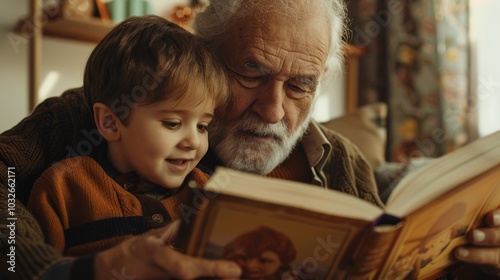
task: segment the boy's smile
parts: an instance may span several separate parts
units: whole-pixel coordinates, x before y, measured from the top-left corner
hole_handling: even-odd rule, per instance
[[[126,124],[119,123],[120,140],[113,146],[114,151],[110,151],[111,158],[110,159],[117,169],[123,173],[134,171],[141,177],[165,188],[176,188],[181,185],[188,173],[192,171],[207,151],[208,147],[208,136],[207,127],[213,116],[214,107],[211,102],[198,103],[191,100],[172,101],[165,100],[149,105],[139,105],[134,108]]]

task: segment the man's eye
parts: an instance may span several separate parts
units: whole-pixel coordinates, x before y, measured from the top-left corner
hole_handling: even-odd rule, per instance
[[[164,127],[168,128],[169,129],[176,129],[180,127],[181,123],[179,122],[163,121],[162,122]]]
[[[204,133],[208,131],[207,130],[208,125],[200,124],[199,125],[198,123],[197,128],[200,133]]]
[[[248,88],[255,88],[259,86],[262,82],[263,81],[263,77],[247,77],[249,76],[238,75],[238,77],[237,79],[242,86]]]
[[[308,90],[301,86],[298,86],[294,84],[290,83],[288,83],[287,86],[289,89],[295,93],[307,93],[308,91]]]

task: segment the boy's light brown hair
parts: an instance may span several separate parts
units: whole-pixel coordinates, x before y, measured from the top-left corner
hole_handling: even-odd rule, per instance
[[[213,102],[216,108],[226,105],[229,97],[228,79],[222,66],[215,57],[201,44],[200,40],[183,28],[158,16],[149,15],[140,17],[131,17],[120,23],[100,41],[89,57],[84,74],[84,92],[91,108],[97,102],[107,105],[120,119],[125,125],[131,111],[135,106],[150,104],[167,99],[175,101],[186,98],[193,100],[193,106],[205,102]]]

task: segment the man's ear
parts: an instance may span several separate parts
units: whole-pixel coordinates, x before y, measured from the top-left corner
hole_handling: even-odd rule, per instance
[[[102,103],[95,103],[93,106],[93,112],[96,125],[99,132],[108,142],[112,141],[116,141],[120,140],[120,127],[121,121],[111,109],[107,106]]]

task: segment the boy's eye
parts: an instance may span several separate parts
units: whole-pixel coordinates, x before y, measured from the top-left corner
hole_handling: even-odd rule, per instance
[[[208,131],[207,130],[208,125],[203,124],[199,124],[198,123],[197,128],[200,133],[204,133]]]
[[[179,127],[181,124],[180,122],[164,121],[162,121],[164,127],[165,126],[167,128],[171,129],[175,129]]]

